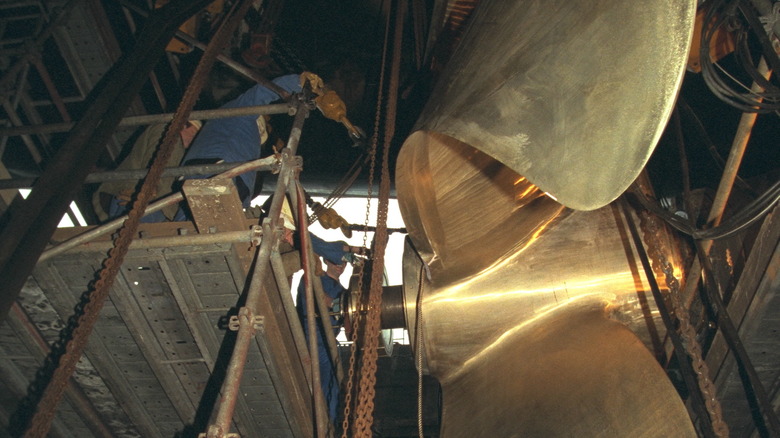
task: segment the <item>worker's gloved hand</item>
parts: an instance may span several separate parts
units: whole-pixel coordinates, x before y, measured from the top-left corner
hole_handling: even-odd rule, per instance
[[[306,88],[308,83],[309,89],[315,94],[319,96],[323,95],[325,91],[324,81],[317,75],[311,72],[303,72],[300,76],[300,82],[301,88]]]
[[[334,299],[333,299],[331,308],[332,312],[337,313],[341,312],[341,295],[339,295],[339,296]]]
[[[362,266],[362,265],[368,257],[370,251],[366,248],[358,246],[349,246],[347,251],[343,257],[344,260],[350,263],[354,266]]]
[[[355,254],[350,252],[347,252],[343,257],[344,260],[354,266],[358,265],[356,266],[362,265],[363,261],[363,259],[362,259]]]

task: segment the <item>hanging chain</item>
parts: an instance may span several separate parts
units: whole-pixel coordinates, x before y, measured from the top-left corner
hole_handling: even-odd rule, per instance
[[[664,273],[671,301],[672,309],[679,322],[679,333],[682,339],[686,352],[691,359],[693,368],[696,374],[698,385],[704,399],[705,406],[709,415],[713,430],[717,436],[722,438],[729,436],[728,426],[723,419],[720,403],[717,399],[715,386],[709,377],[709,369],[703,358],[702,348],[696,337],[696,331],[692,324],[687,310],[681,301],[680,281],[675,277],[673,266],[668,260],[659,243],[662,229],[662,224],[658,217],[643,210],[640,215],[640,223],[648,248],[647,252],[652,261],[653,269],[660,270]]]
[[[368,228],[370,220],[371,202],[376,163],[376,153],[378,148],[379,132],[381,121],[384,82],[389,38],[386,36],[383,49],[378,88],[377,105],[375,115],[374,127],[371,141],[369,175],[365,217],[363,231],[363,249],[367,248]],[[344,411],[342,426],[342,438],[347,438],[348,434],[354,388],[355,369],[357,352],[359,321],[362,317],[362,296],[364,276],[362,271],[357,282],[358,299],[352,321],[352,327],[349,366],[345,392]],[[385,36],[389,35],[390,18],[388,13],[385,29]]]
[[[375,256],[373,260],[368,312],[366,319],[366,329],[364,333],[364,354],[361,369],[360,389],[356,411],[355,428],[355,437],[370,437],[373,418],[381,309],[385,250],[388,238],[387,221],[390,187],[389,162],[389,150],[391,146],[395,128],[397,91],[398,91],[401,54],[401,44],[406,1],[396,3],[397,9],[390,81],[388,91],[383,153],[382,170],[380,182],[378,208],[373,252]]]
[[[91,286],[87,302],[78,318],[70,340],[66,344],[58,365],[42,396],[25,437],[45,437],[49,430],[58,404],[78,361],[86,348],[87,342],[134,236],[147,205],[156,195],[156,188],[165,166],[170,157],[180,131],[184,126],[201,90],[213,63],[252,2],[245,0],[239,11],[223,23],[209,44],[196,69],[179,106],[169,126],[151,167],[125,222],[114,241],[114,246],[104,261],[97,280]]]

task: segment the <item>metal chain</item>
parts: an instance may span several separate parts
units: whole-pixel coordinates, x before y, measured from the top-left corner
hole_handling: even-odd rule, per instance
[[[377,105],[375,115],[374,127],[371,142],[369,173],[365,216],[363,232],[363,248],[367,248],[368,228],[370,220],[371,202],[376,163],[376,153],[378,148],[379,134],[382,113],[383,93],[387,54],[388,38],[385,38],[382,56],[378,88]],[[355,369],[357,352],[359,320],[363,317],[360,309],[364,308],[359,301],[355,307],[355,311],[352,323],[350,354],[348,375],[345,393],[344,412],[342,427],[342,438],[347,438],[348,434],[354,388]],[[362,272],[358,278],[357,288],[359,300],[362,298],[364,276]],[[390,20],[388,15],[386,22],[385,35],[389,35],[389,28]]]
[[[366,329],[364,333],[365,347],[361,372],[360,390],[355,422],[356,437],[370,437],[373,418],[381,309],[385,249],[388,237],[387,221],[390,187],[389,162],[389,152],[395,132],[396,104],[399,80],[402,35],[406,2],[402,1],[396,4],[397,8],[393,46],[393,57],[391,65],[391,73],[387,99],[382,168],[380,183],[376,229],[374,237],[375,244],[368,312],[366,320]]]
[[[78,318],[70,340],[66,343],[63,353],[49,383],[46,388],[25,437],[45,437],[50,429],[56,408],[62,396],[67,383],[86,347],[88,339],[97,321],[102,308],[135,234],[141,218],[150,200],[156,196],[156,187],[169,158],[180,131],[184,126],[201,90],[213,63],[226,42],[228,37],[239,23],[251,2],[244,1],[241,9],[220,27],[204,53],[169,127],[130,212],[127,219],[115,238],[113,247],[104,261],[97,280],[91,286],[87,302]]]
[[[640,226],[643,230],[648,248],[647,252],[651,259],[654,270],[659,270],[664,273],[671,301],[672,309],[679,322],[678,330],[683,342],[686,352],[691,359],[701,393],[715,433],[718,437],[729,437],[728,426],[723,419],[721,407],[715,395],[716,389],[709,376],[708,366],[703,358],[702,348],[696,337],[696,331],[690,321],[689,314],[682,302],[679,281],[675,276],[673,266],[668,260],[659,243],[662,223],[658,217],[643,210],[640,215]]]

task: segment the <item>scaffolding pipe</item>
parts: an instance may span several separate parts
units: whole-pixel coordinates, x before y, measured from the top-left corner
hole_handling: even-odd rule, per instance
[[[235,347],[226,372],[226,376],[221,393],[220,406],[214,424],[208,428],[207,438],[222,438],[228,435],[232,421],[232,417],[240,390],[240,383],[243,376],[244,368],[248,354],[248,348],[255,334],[255,315],[248,307],[242,307],[239,311],[239,325]],[[246,346],[239,349],[239,345]],[[260,262],[260,256],[256,260]]]
[[[711,208],[708,217],[708,222],[713,228],[720,224],[723,215],[741,163],[750,138],[752,129],[757,119],[757,113],[744,112],[741,116],[728,158]],[[695,292],[702,274],[702,268],[699,258],[695,258],[686,278],[683,292],[684,308],[689,309],[695,297]],[[768,79],[770,74],[765,58],[761,58],[758,67],[758,73]],[[712,240],[704,240],[700,246],[703,257],[708,255],[712,245]],[[751,88],[751,92],[756,94],[762,92],[763,88],[754,82]]]
[[[39,263],[70,249],[103,235],[111,233],[120,227],[129,216],[123,215],[104,224],[96,228],[74,237],[44,251],[38,259]],[[257,160],[251,161],[235,167],[214,177],[215,178],[232,178],[246,172],[256,170],[261,167],[266,166],[273,166],[278,160],[274,155]],[[175,204],[185,199],[181,192],[177,192],[148,205],[144,213],[146,215],[163,209],[164,207]]]
[[[322,317],[321,319],[328,350],[335,365],[338,383],[344,380],[344,376],[343,366],[339,358],[337,338],[333,333],[331,324],[329,318]],[[328,315],[330,311],[324,299],[325,293],[320,279],[316,277],[312,279],[312,285],[314,292],[315,301],[319,315]],[[295,184],[290,186],[288,190],[292,204],[296,205],[307,197],[305,191],[299,200],[298,188],[300,184],[299,178],[296,178]],[[301,253],[306,252],[312,261],[316,259],[310,255],[314,252],[311,245],[311,239],[307,239],[309,244],[304,244],[303,238],[301,241]],[[306,222],[303,226],[308,226],[307,215],[304,207],[303,213],[294,210],[294,214],[304,214],[295,218],[297,223]]]
[[[67,122],[71,122],[71,118],[61,96],[54,83],[46,67],[42,61],[39,53],[29,55],[30,60],[35,66],[49,94],[63,121]]]
[[[304,364],[308,364],[310,360],[303,331],[301,325],[295,322],[299,322],[299,317],[290,293],[291,286],[287,278],[287,273],[284,266],[280,252],[277,250],[272,251],[270,259],[283,307],[287,318],[290,323],[290,327],[300,363]],[[311,384],[311,380],[310,369],[304,366],[307,383]]]
[[[285,99],[289,98],[289,92],[275,83],[260,75],[253,70],[243,65],[229,57],[223,54],[218,54],[217,59],[238,73],[249,79],[254,81],[273,91],[280,96]],[[201,50],[205,50],[206,45],[195,38],[186,33],[181,31],[177,31],[176,37],[193,46]],[[121,4],[125,7],[132,10],[145,17],[148,15],[148,11],[140,8],[131,2],[121,0]]]
[[[67,19],[69,14],[77,4],[84,0],[71,0],[64,5],[56,17],[52,21],[48,23],[45,29],[37,36],[29,47],[28,52],[33,51],[39,51],[41,47],[51,35],[57,27],[59,27]],[[20,71],[25,68],[29,61],[27,57],[20,57],[5,73],[0,80],[0,89],[5,89]]]
[[[276,231],[280,225],[280,215],[286,187],[290,179],[294,164],[294,156],[302,131],[303,122],[308,115],[308,109],[303,102],[299,102],[299,106],[288,141],[288,145],[282,152],[282,165],[279,177],[280,180],[267,217],[264,222],[264,236],[259,247],[247,292],[246,303],[238,312],[245,311],[252,315],[259,306],[258,301],[270,267],[269,262],[272,250],[278,245],[279,235]],[[229,363],[222,389],[222,396],[215,421],[208,429],[207,437],[218,436],[213,434],[228,432],[235,407],[238,390],[243,372],[250,343],[253,338],[247,335],[247,331],[254,332],[254,324],[240,324],[237,337]]]
[[[204,245],[242,243],[253,242],[258,235],[252,230],[241,230],[202,234],[183,234],[175,236],[143,238],[133,240],[128,249],[146,249]],[[100,241],[98,242],[88,242],[76,247],[71,250],[75,252],[80,252],[107,251],[113,247],[113,241]]]
[[[162,171],[162,177],[186,177],[212,175],[231,170],[241,164],[240,162],[231,162],[216,164],[169,167]],[[84,180],[84,184],[91,184],[109,181],[136,181],[145,178],[149,169],[138,169],[134,170],[96,172],[88,175]],[[34,178],[27,178],[0,179],[0,190],[9,189],[29,188],[33,186],[38,179]],[[275,163],[260,166],[255,169],[257,171],[271,171],[276,170]]]
[[[208,3],[210,0],[177,0],[155,10],[138,36],[138,42],[131,51],[103,76],[100,84],[112,84],[107,87],[100,87],[81,119],[72,129],[54,157],[50,160],[45,173],[24,201],[20,201],[7,211],[5,226],[0,232],[0,277],[4,278],[0,285],[0,321],[4,320],[11,305],[18,295],[57,226],[62,216],[68,209],[83,180],[97,161],[123,114],[144,84],[146,74],[151,70],[179,25]]]
[[[205,120],[253,115],[295,114],[295,107],[287,103],[265,105],[207,110],[191,111],[189,120]],[[19,136],[33,134],[68,132],[74,127],[76,122],[59,123],[29,126],[19,126],[0,129],[0,136]],[[118,127],[130,127],[171,122],[174,113],[157,114],[125,117],[120,120]]]
[[[324,394],[322,390],[319,360],[315,307],[315,302],[312,276],[313,266],[309,251],[310,240],[305,219],[307,217],[304,197],[300,184],[296,184],[297,195],[298,223],[302,249],[301,253],[303,272],[303,278],[306,301],[306,320],[308,335],[309,354],[311,359],[312,390],[317,431],[317,437],[325,437],[327,433],[327,425],[322,411],[316,408],[325,404]],[[321,315],[324,323],[328,313]]]
[[[323,316],[322,321],[326,341],[332,358],[335,365],[337,380],[340,382],[344,380],[344,374],[343,367],[339,357],[338,348],[336,337],[333,333],[332,326],[329,319]],[[316,299],[315,299],[320,315],[329,315],[330,310],[322,297],[324,297],[325,293],[320,280],[317,277],[313,282],[313,286]],[[309,240],[308,250],[310,254],[313,254],[310,238]]]

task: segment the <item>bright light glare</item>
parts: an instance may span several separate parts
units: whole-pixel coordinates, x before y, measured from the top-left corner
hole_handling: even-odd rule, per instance
[[[393,233],[389,237],[385,255],[385,267],[388,285],[398,285],[402,283],[402,257],[405,234]],[[366,220],[366,198],[342,198],[333,205],[334,210],[351,224],[364,224]],[[364,232],[353,231],[352,238],[348,238],[339,230],[324,229],[318,221],[308,227],[310,231],[326,241],[343,241],[352,246],[363,246]],[[387,224],[388,228],[405,228],[396,199],[389,199]],[[371,199],[369,214],[369,226],[376,226],[378,199]],[[408,344],[408,335],[406,330],[394,330],[391,335],[394,342]],[[298,285],[302,276],[302,271],[299,271],[292,276],[291,290],[294,301],[297,297]],[[348,287],[353,268],[348,264],[340,279],[343,286]],[[262,205],[269,196],[262,196],[252,200],[252,206]],[[338,342],[347,342],[343,328],[337,337]],[[370,247],[374,232],[368,232],[366,238],[366,245]],[[313,197],[314,201],[324,203],[326,198]]]
[[[385,255],[385,267],[388,279],[388,285],[398,285],[402,283],[401,261],[403,250],[404,234],[398,233],[392,233],[389,238]],[[342,198],[333,205],[334,209],[351,224],[364,224],[366,219],[366,198]],[[317,221],[308,227],[310,232],[327,241],[344,241],[351,246],[363,246],[363,239],[364,233],[354,230],[352,238],[348,238],[339,230],[324,229]],[[396,199],[389,199],[387,228],[403,228],[404,225]],[[369,226],[376,226],[376,220],[378,200],[372,198],[369,214]],[[351,267],[349,263],[340,280],[347,287],[351,271]],[[252,201],[252,206],[262,205],[268,196],[261,196]],[[367,232],[366,245],[370,247],[374,232]],[[314,201],[324,203],[326,198],[313,197]]]
[[[86,226],[86,221],[74,201],[70,205],[70,210],[72,211],[78,222],[78,226]],[[68,214],[65,214],[58,225],[58,228],[72,227],[76,226],[71,219]],[[29,195],[32,189],[19,189],[19,192],[23,199],[26,199]]]

